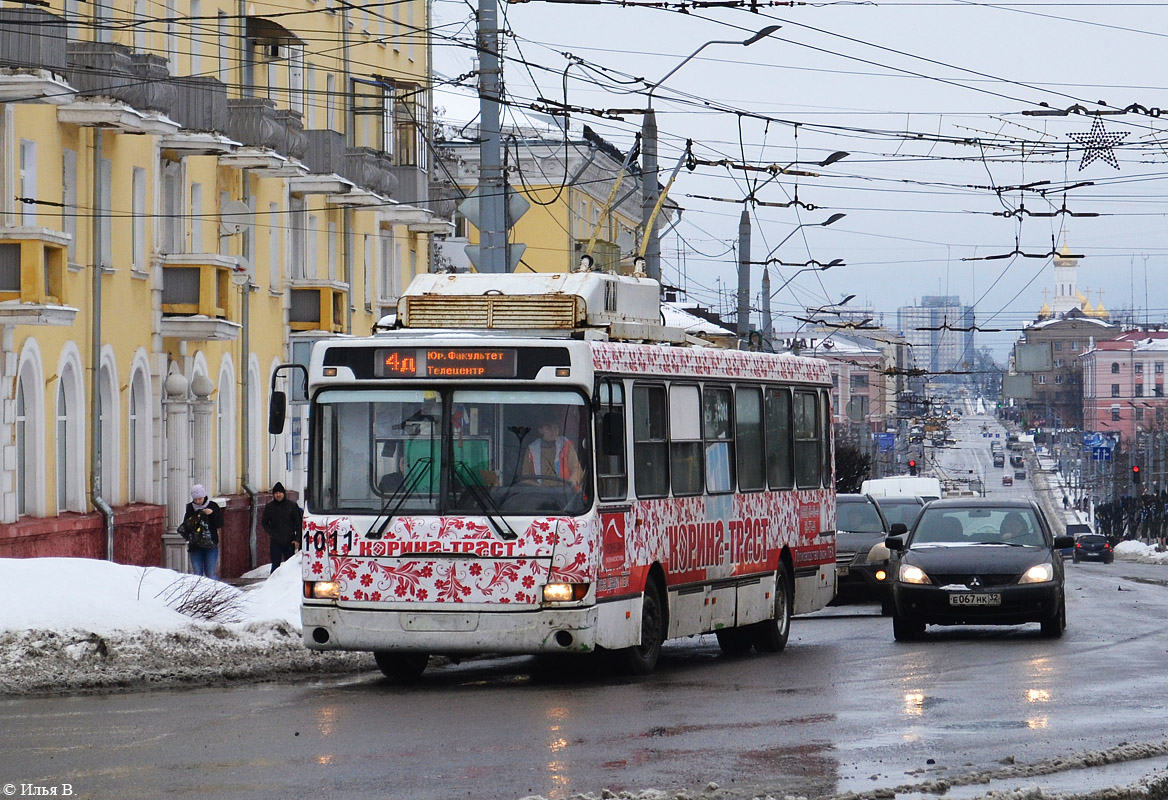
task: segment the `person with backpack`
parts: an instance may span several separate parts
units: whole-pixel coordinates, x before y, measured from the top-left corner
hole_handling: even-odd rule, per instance
[[[218,569],[220,533],[224,521],[222,509],[218,504],[208,498],[205,486],[197,484],[191,488],[192,501],[185,506],[183,521],[177,530],[188,543],[188,553],[193,574],[218,580]]]
[[[270,548],[271,572],[275,571],[279,565],[293,556],[300,538],[303,522],[303,512],[296,502],[287,498],[284,486],[281,482],[276,482],[272,489],[273,499],[265,506],[261,520],[262,526],[269,536]]]

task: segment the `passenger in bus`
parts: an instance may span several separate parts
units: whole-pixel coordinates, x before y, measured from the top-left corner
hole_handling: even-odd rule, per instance
[[[525,476],[546,477],[557,479],[576,488],[580,487],[584,474],[575,444],[565,436],[558,421],[553,418],[545,418],[537,426],[538,438],[528,446],[522,472]]]

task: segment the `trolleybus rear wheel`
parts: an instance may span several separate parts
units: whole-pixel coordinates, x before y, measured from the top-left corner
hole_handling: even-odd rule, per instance
[[[374,651],[374,657],[378,667],[386,677],[399,682],[412,682],[420,678],[428,663],[429,655],[425,653],[404,653],[392,651]]]
[[[780,653],[786,646],[789,636],[791,623],[793,596],[793,589],[790,576],[785,566],[781,562],[776,572],[776,579],[774,591],[774,618],[755,624],[752,628],[755,649],[761,653]]]

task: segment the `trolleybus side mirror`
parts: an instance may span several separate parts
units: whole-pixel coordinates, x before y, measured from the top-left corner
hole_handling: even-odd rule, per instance
[[[625,430],[624,417],[622,412],[616,410],[603,412],[601,418],[601,446],[603,454],[609,456],[616,456],[623,453]]]
[[[285,424],[287,404],[287,400],[286,393],[282,391],[273,391],[270,396],[268,430],[269,434],[277,435],[283,433]]]

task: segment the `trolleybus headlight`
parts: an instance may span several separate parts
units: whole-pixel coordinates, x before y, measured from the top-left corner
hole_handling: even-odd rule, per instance
[[[589,583],[552,583],[543,586],[543,602],[569,602],[582,600],[588,594]]]
[[[335,581],[304,581],[304,596],[309,599],[318,599],[335,600],[339,599],[339,583]]]

